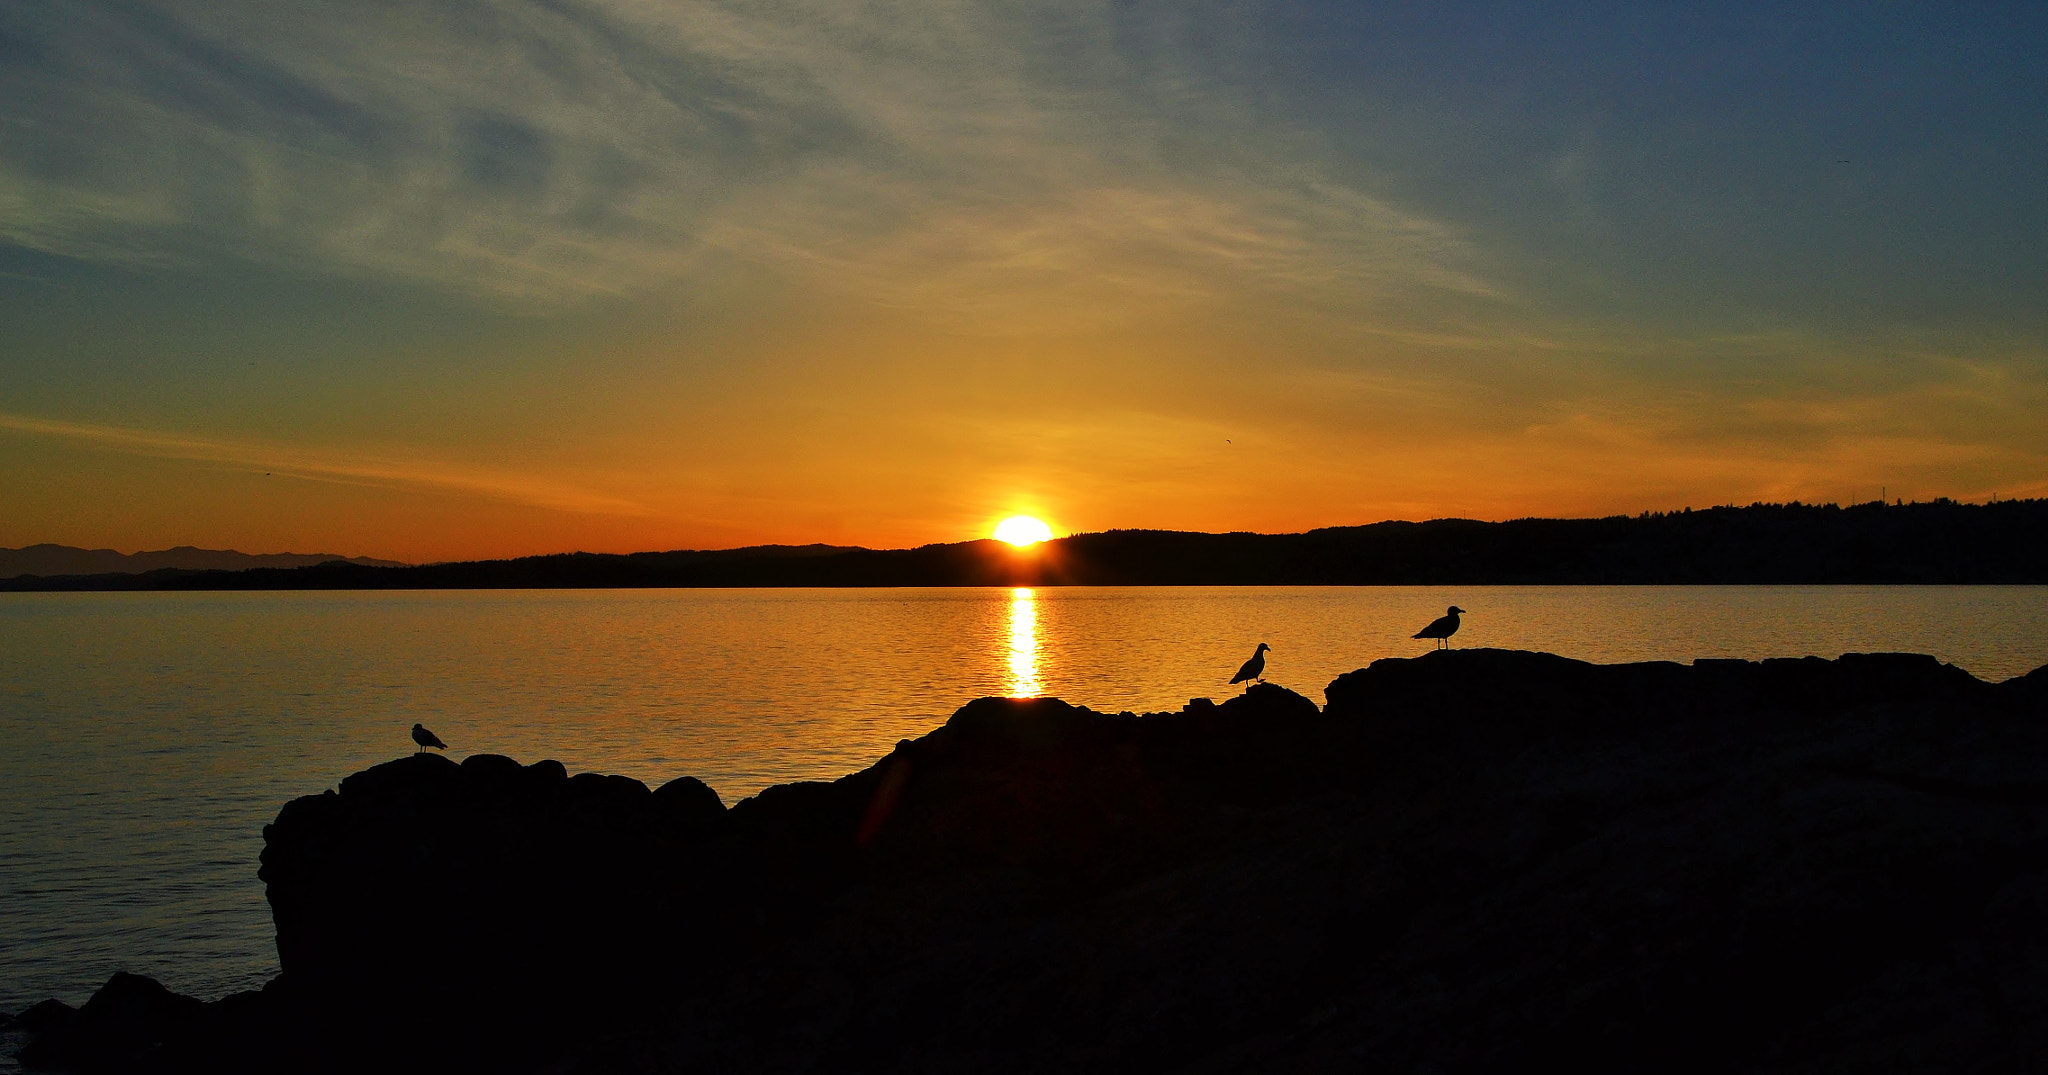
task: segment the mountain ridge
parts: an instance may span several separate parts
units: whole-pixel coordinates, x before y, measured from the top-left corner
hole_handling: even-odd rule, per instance
[[[123,553],[113,549],[89,549],[53,543],[40,543],[17,548],[0,549],[0,580],[30,575],[42,577],[114,574],[139,574],[159,570],[208,571],[259,568],[293,568],[337,561],[368,567],[404,567],[404,562],[365,557],[351,557],[328,553],[297,553],[249,554],[234,550],[215,550],[182,545],[160,550]]]

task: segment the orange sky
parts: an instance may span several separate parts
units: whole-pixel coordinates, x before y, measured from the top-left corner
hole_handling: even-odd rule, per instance
[[[2048,271],[2038,27],[1987,14],[1923,25],[1910,13],[1844,13],[1759,25],[1743,12],[1561,22],[1541,13],[1415,16],[1309,5],[1302,11],[953,5],[912,18],[840,5],[591,4],[589,23],[507,0],[482,24],[436,4],[367,14],[307,6],[169,3],[162,19],[24,22],[37,48],[0,61],[12,98],[0,159],[0,543],[318,551],[414,560],[817,541],[895,547],[981,536],[1003,515],[1033,513],[1062,533],[1124,527],[1282,531],[1401,518],[1591,515],[1762,501],[2048,495]]]

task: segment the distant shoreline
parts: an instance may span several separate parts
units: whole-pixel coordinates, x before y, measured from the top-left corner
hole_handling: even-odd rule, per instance
[[[449,589],[869,587],[1124,585],[1421,585],[2048,584],[2048,499],[1971,505],[1945,500],[1902,505],[1757,505],[1594,519],[1392,522],[1279,535],[1128,530],[1073,535],[1019,550],[990,539],[891,551],[818,545],[623,554],[567,554],[396,567],[335,560],[309,566],[14,577],[0,580],[0,592]]]

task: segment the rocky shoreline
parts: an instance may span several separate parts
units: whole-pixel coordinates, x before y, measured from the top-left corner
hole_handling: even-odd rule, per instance
[[[263,990],[205,1003],[120,974],[77,1011],[50,1001],[12,1019],[25,1064],[89,1072],[436,1071],[1522,1070],[1546,1063],[1613,1071],[2031,1070],[2048,1058],[2048,668],[1993,686],[1922,655],[1594,666],[1542,653],[1456,650],[1378,662],[1330,683],[1325,707],[1275,685],[1176,713],[1104,715],[1049,699],[982,699],[865,770],[833,782],[781,785],[731,807],[689,777],[652,790],[636,781],[493,756],[404,758],[350,776],[337,791],[291,801],[267,830],[262,860],[283,972]]]

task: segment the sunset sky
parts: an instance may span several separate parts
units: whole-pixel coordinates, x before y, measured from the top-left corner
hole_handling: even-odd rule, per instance
[[[982,536],[1004,515],[1032,513],[1061,533],[1123,527],[1279,531],[1403,518],[1609,514],[1755,500],[2048,496],[2048,5],[1505,5],[917,0],[197,0],[0,3],[0,545],[200,546],[432,559],[819,541],[893,547]]]

